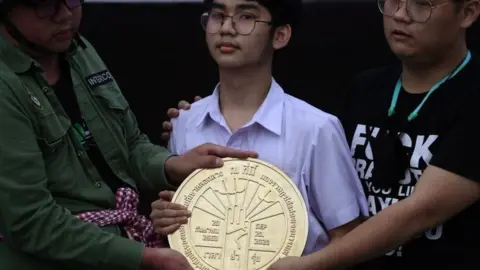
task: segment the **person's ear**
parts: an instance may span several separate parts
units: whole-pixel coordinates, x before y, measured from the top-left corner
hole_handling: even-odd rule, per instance
[[[287,25],[280,26],[276,28],[273,34],[272,43],[273,48],[276,50],[282,49],[283,48],[287,45],[290,40],[292,34],[292,30],[291,26],[287,24]]]
[[[462,28],[466,29],[473,25],[477,19],[480,15],[480,0],[466,0],[466,3],[463,4],[460,11],[462,16],[461,25]]]

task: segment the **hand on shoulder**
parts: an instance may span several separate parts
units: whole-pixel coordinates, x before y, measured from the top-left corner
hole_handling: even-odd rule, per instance
[[[185,110],[189,110],[191,108],[191,104],[184,100],[183,100],[178,103],[178,108],[170,108],[167,110],[167,114],[170,119],[174,119],[178,117],[181,109]],[[170,137],[170,134],[173,128],[171,121],[164,121],[162,124],[163,131],[164,131],[161,135],[161,139],[167,143]],[[194,98],[194,102],[201,100],[201,96],[197,96]]]

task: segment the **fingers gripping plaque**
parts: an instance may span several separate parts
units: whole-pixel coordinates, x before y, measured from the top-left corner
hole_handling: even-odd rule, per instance
[[[278,259],[288,256],[301,256],[306,242],[308,227],[308,219],[306,207],[302,197],[294,183],[282,172],[272,165],[257,159],[239,159],[225,158],[223,167],[216,169],[204,169],[195,171],[186,179],[178,189],[172,201],[187,207],[192,213],[189,223],[181,226],[177,232],[169,236],[170,247],[184,254],[194,268],[202,270],[258,270],[265,269]]]

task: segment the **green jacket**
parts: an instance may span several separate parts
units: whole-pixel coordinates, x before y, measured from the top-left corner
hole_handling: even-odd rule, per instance
[[[0,244],[0,266],[2,270],[120,269],[137,270],[141,261],[143,244],[121,237],[120,229],[115,226],[103,228],[79,220],[74,215],[81,212],[115,208],[115,195],[102,180],[75,135],[68,118],[53,91],[45,80],[40,66],[1,36],[0,41],[0,232],[5,238]],[[155,191],[174,188],[167,184],[163,166],[165,161],[171,154],[164,148],[152,144],[146,136],[140,132],[135,117],[114,79],[106,81],[111,75],[91,44],[79,36],[66,56],[71,66],[72,79],[81,111],[98,145],[112,169],[121,180],[139,189]]]

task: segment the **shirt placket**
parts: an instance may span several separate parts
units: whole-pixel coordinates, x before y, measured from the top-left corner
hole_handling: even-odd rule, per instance
[[[97,188],[101,188],[101,178],[89,158],[87,154],[85,149],[79,140],[77,139],[76,134],[71,125],[68,129],[68,135],[76,151],[77,156],[85,170],[88,177],[93,180],[92,183]],[[38,72],[34,72],[35,79],[39,84],[44,94],[48,100],[56,114],[61,115],[65,117],[70,120],[66,112],[55,94],[53,90],[43,76]]]
[[[78,89],[77,94],[77,99],[81,110],[85,112],[85,121],[89,128],[97,145],[102,152],[106,161],[111,167],[114,174],[121,179],[123,178],[124,174],[118,161],[115,157],[121,155],[117,152],[120,151],[118,146],[110,135],[112,131],[108,129],[108,124],[104,126],[105,122],[101,122],[103,133],[104,134],[94,133],[94,130],[100,130],[98,121],[103,121],[101,113],[98,107],[96,107],[93,97],[88,94],[89,89],[79,74],[82,74],[81,69],[75,61],[69,60],[72,70],[72,79],[75,89]],[[92,168],[98,175],[97,171],[92,164]],[[91,120],[89,124],[87,118]],[[83,110],[82,108],[87,108]]]

